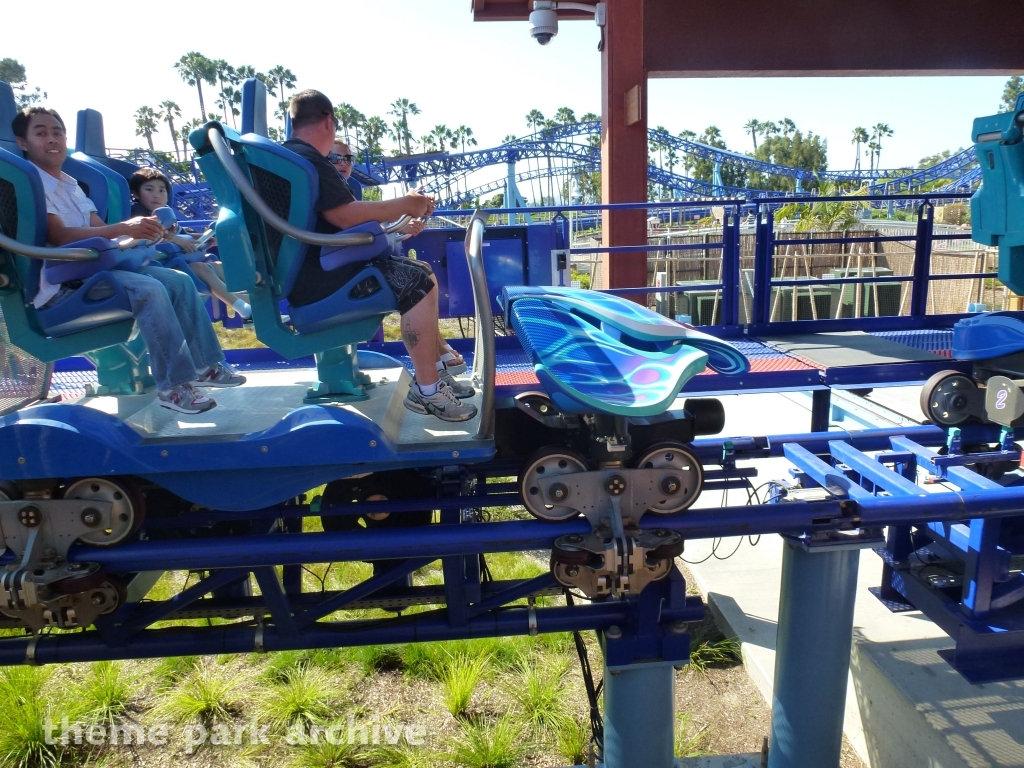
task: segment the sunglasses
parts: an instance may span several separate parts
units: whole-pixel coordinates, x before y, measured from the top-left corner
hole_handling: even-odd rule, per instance
[[[333,164],[337,164],[341,162],[352,163],[354,158],[353,154],[344,154],[344,155],[332,152],[326,156],[329,162]]]

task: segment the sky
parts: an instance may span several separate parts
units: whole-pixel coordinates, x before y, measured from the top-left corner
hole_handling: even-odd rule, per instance
[[[173,100],[181,106],[186,119],[200,116],[196,91],[182,82],[172,64],[191,49],[236,65],[249,64],[264,72],[280,63],[296,74],[298,88],[318,88],[336,103],[349,102],[366,115],[387,117],[388,105],[397,98],[409,98],[423,111],[409,125],[417,138],[437,124],[470,126],[482,147],[495,146],[508,134],[528,134],[524,116],[534,108],[550,117],[562,105],[577,112],[600,111],[600,59],[597,28],[588,21],[562,23],[558,36],[544,48],[531,39],[526,22],[472,23],[469,0],[331,0],[301,0],[287,19],[262,11],[245,16],[233,4],[207,3],[195,22],[169,5],[105,0],[94,5],[91,15],[81,14],[81,3],[56,0],[46,7],[68,22],[47,28],[47,45],[34,45],[31,33],[11,35],[8,30],[29,30],[39,15],[33,3],[12,4],[3,11],[5,32],[0,37],[0,58],[11,57],[25,65],[30,86],[40,86],[74,133],[74,115],[87,106],[104,113],[107,147],[128,148],[145,144],[134,132],[133,114],[138,107]],[[852,129],[885,121],[895,132],[883,145],[883,167],[916,166],[921,157],[969,145],[972,118],[998,111],[1005,76],[917,78],[651,79],[648,96],[649,126],[664,125],[674,133],[718,125],[730,148],[750,152],[753,143],[742,127],[751,118],[777,121],[785,117],[828,139],[830,169],[853,167]],[[83,39],[115,40],[110,31],[131,20],[121,63],[108,56],[80,55]],[[166,127],[153,138],[158,149],[172,149]],[[208,111],[213,109],[213,87],[204,89]],[[156,42],[144,51],[140,36],[149,36]]]

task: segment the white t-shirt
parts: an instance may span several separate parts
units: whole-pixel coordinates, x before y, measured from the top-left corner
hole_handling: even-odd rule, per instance
[[[72,177],[62,171],[58,179],[37,166],[45,194],[47,214],[58,215],[66,227],[87,227],[91,225],[91,214],[97,211],[96,207]],[[33,305],[37,308],[44,306],[58,291],[60,286],[49,283],[41,270],[39,282],[39,289],[33,300]]]

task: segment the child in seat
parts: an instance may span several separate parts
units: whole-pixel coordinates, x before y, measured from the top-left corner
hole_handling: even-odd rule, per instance
[[[134,202],[131,211],[131,216],[151,216],[155,210],[168,205],[171,185],[166,175],[154,168],[146,168],[137,170],[128,181]],[[210,288],[210,292],[218,299],[234,309],[242,318],[248,320],[253,313],[248,302],[228,290],[224,281],[223,268],[219,261],[205,261],[201,257],[194,260],[186,257],[190,269],[194,275]],[[191,236],[176,233],[164,238],[164,242],[170,242],[180,247],[184,254],[195,254],[199,250],[196,243]]]

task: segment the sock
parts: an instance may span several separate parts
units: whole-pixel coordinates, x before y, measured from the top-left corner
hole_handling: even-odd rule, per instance
[[[430,385],[422,385],[418,383],[416,385],[421,395],[428,397],[435,395],[437,393],[439,382],[436,382]]]
[[[241,299],[237,299],[232,305],[233,309],[244,319],[249,319],[252,313],[250,304]]]

